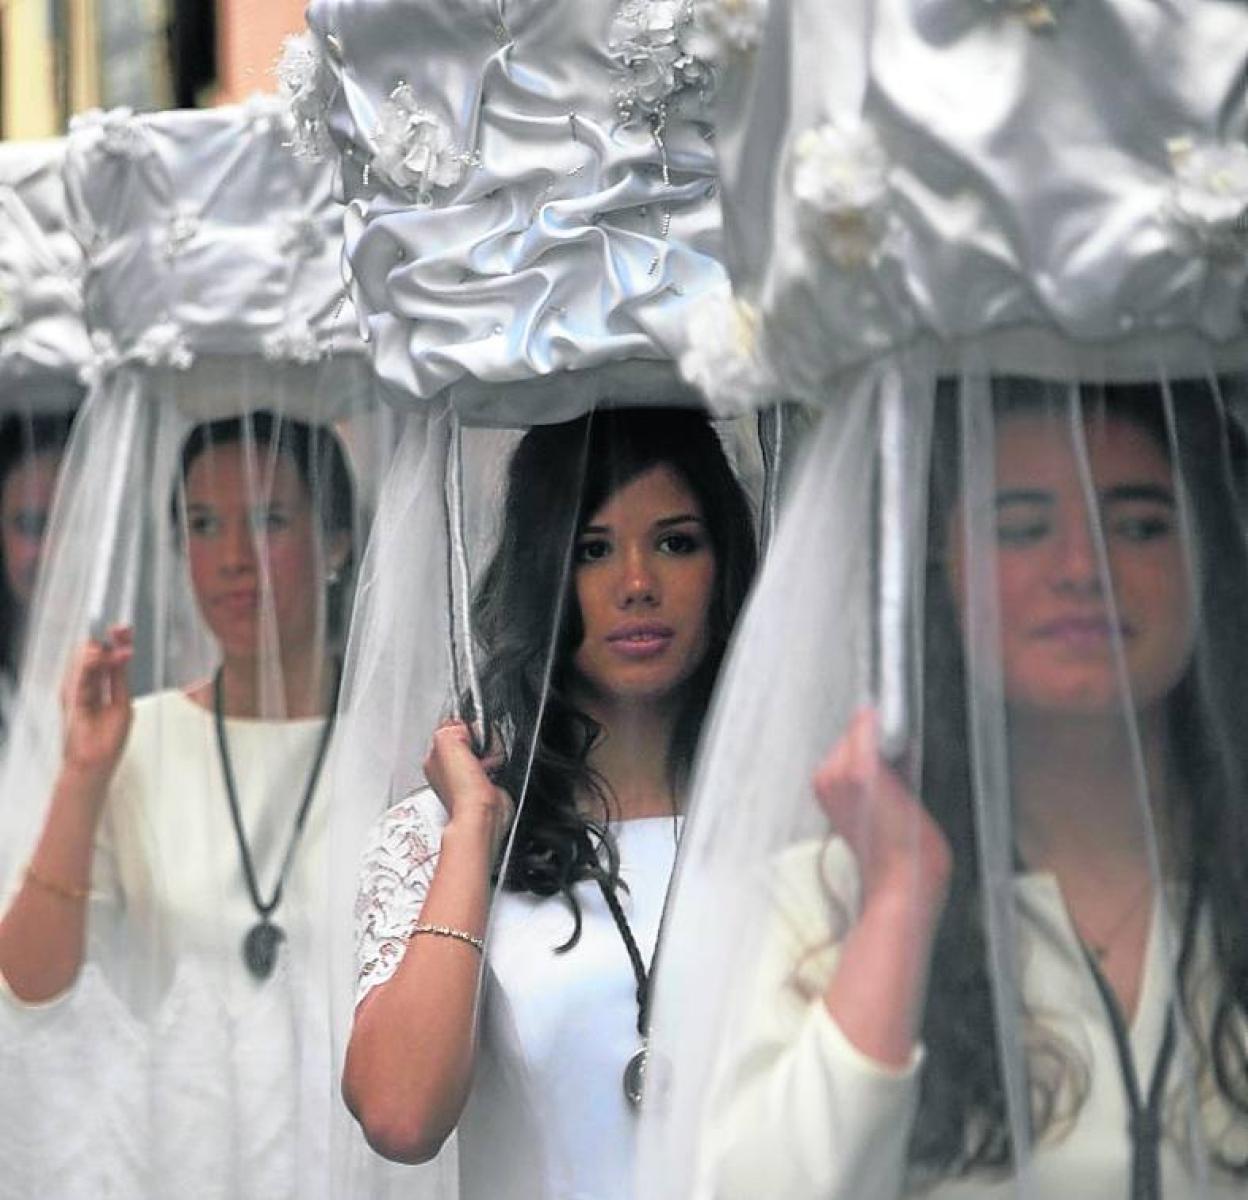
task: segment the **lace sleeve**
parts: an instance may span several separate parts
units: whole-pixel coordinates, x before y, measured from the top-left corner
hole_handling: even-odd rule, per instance
[[[376,828],[363,857],[360,885],[355,908],[357,963],[356,1001],[358,1005],[371,989],[389,980],[402,960],[412,928],[417,923],[435,870],[446,814],[432,792],[425,791],[402,800],[388,810]]]

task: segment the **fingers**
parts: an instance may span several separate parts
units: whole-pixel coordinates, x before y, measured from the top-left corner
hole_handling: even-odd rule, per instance
[[[79,651],[71,666],[63,693],[63,699],[67,707],[95,711],[108,707],[129,703],[127,668],[134,655],[132,628],[118,625],[109,628],[107,641],[89,640]]]
[[[870,786],[882,768],[878,753],[878,718],[873,710],[864,708],[855,713],[845,733],[817,769],[814,778],[814,789],[825,808],[859,796]]]

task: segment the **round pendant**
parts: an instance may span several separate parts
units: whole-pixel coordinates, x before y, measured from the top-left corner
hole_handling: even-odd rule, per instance
[[[643,1097],[648,1056],[648,1047],[644,1045],[628,1060],[622,1078],[624,1095],[633,1108],[639,1108]]]
[[[270,921],[262,920],[249,930],[244,940],[242,953],[244,962],[251,974],[258,980],[264,980],[271,975],[277,960],[280,946],[286,936],[280,927]]]

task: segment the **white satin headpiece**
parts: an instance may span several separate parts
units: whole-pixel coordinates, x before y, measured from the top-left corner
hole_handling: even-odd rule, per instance
[[[599,398],[670,399],[682,390],[670,363],[680,349],[686,310],[704,292],[723,284],[719,203],[708,107],[724,37],[696,17],[692,0],[498,0],[314,0],[307,13],[315,38],[291,41],[279,72],[297,122],[296,145],[315,154],[335,142],[342,153],[347,243],[357,301],[382,376],[411,406],[446,397],[464,417],[500,424],[559,419],[583,411]]]
[[[6,406],[19,405],[26,409],[74,407],[80,397],[79,372],[91,356],[82,313],[82,254],[66,223],[65,198],[61,168],[66,146],[62,138],[35,142],[6,142],[0,146],[0,397]]]
[[[168,371],[174,380],[199,360],[206,365],[248,359],[286,373],[338,367],[359,372],[364,356],[341,274],[341,208],[333,198],[330,166],[298,160],[289,151],[291,135],[281,102],[258,97],[239,107],[135,115],[127,110],[86,113],[73,120],[66,166],[66,184],[73,221],[87,254],[86,305],[96,372],[104,375],[124,364]]]
[[[1171,4],[1145,0],[856,0],[831,6],[819,0],[772,0],[765,23],[754,22],[721,79],[718,141],[724,185],[725,248],[736,295],[712,298],[694,318],[695,343],[683,368],[725,411],[753,406],[768,392],[827,402],[832,378],[908,347],[925,347],[949,364],[976,354],[986,369],[1067,378],[1140,378],[1244,362],[1248,257],[1248,109],[1243,82],[1248,10],[1232,0]],[[702,0],[712,10],[737,9],[729,0]]]

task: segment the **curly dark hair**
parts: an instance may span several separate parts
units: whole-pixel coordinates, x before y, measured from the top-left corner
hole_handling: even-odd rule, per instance
[[[580,880],[601,877],[612,886],[618,885],[618,858],[607,832],[612,799],[605,782],[589,767],[588,756],[602,734],[600,726],[570,699],[572,659],[583,633],[569,569],[577,533],[614,492],[655,465],[669,466],[698,498],[716,563],[707,654],[685,687],[667,766],[675,789],[682,787],[689,773],[709,700],[730,635],[754,574],[757,553],[750,505],[707,418],[693,409],[657,408],[608,408],[573,421],[534,428],[519,443],[510,464],[500,541],[473,599],[474,626],[482,651],[481,675],[486,727],[504,731],[508,754],[498,780],[516,799],[526,793],[502,886],[543,896],[564,894],[575,917],[570,946],[579,938],[580,910],[571,888]],[[599,810],[591,816],[577,808],[578,793],[595,797]]]
[[[1245,489],[1248,485],[1248,441],[1237,419],[1227,411],[1221,385],[1200,380],[1171,383],[1171,407],[1158,384],[1079,386],[1080,400],[1090,419],[1126,420],[1145,430],[1173,463],[1200,547],[1217,552],[1216,564],[1200,573],[1199,617],[1203,646],[1166,702],[1179,799],[1167,816],[1169,829],[1186,852],[1184,864],[1192,907],[1202,906],[1211,925],[1220,988],[1208,1028],[1198,1028],[1189,945],[1178,963],[1182,1010],[1193,1040],[1231,1111],[1248,1117],[1248,1059],[1243,1034],[1248,1013],[1248,939],[1244,934],[1244,913],[1248,911],[1248,812],[1243,805],[1248,772],[1248,738],[1234,724],[1242,706],[1242,680],[1248,676],[1248,640],[1242,635],[1248,606],[1248,548],[1244,537]],[[972,796],[966,672],[946,564],[947,525],[959,492],[957,388],[943,382],[937,393],[936,427],[941,447],[933,457],[929,497],[929,545],[923,674],[925,716],[921,795],[951,844],[954,866],[948,902],[936,935],[922,1032],[927,1051],[909,1152],[911,1165],[922,1178],[1007,1169],[1013,1157],[995,1027]],[[1032,1016],[1027,1033],[1033,1134],[1040,1138],[1069,1116],[1059,1098],[1063,1084],[1072,1084],[1076,1103],[1083,1103],[1082,1064]],[[1054,385],[1002,377],[993,382],[996,419],[1056,403]],[[1248,1159],[1217,1148],[1218,1164],[1241,1178],[1248,1178]]]
[[[68,440],[73,418],[71,414],[28,415],[13,413],[0,420],[0,490],[12,471],[34,457],[47,453],[61,454]],[[16,675],[24,614],[20,610],[7,585],[7,577],[0,562],[0,671]]]

